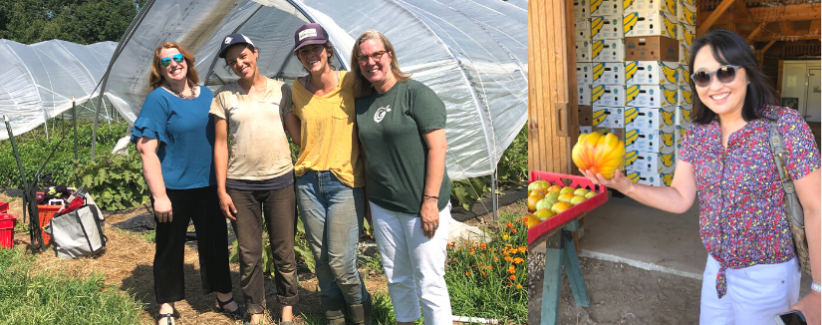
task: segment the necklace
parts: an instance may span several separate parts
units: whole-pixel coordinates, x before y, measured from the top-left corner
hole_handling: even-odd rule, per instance
[[[194,100],[195,98],[194,89],[190,87],[190,95],[188,96],[183,95],[182,93],[177,91],[170,86],[167,81],[164,81],[164,87],[177,97],[178,97],[185,100]]]

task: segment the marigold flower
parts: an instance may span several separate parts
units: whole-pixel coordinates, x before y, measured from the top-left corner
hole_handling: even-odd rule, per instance
[[[456,258],[452,258],[452,262],[457,262],[457,259]]]
[[[523,219],[522,217],[523,223],[527,223],[528,221],[528,217],[524,217]]]
[[[512,229],[512,231],[511,229],[512,233],[517,233],[517,229]]]
[[[491,270],[492,268],[492,266],[490,265],[486,267],[488,268],[487,269]]]
[[[522,285],[521,284],[517,284],[516,288],[518,289],[522,289]]]
[[[466,276],[470,276],[471,274],[470,270],[469,272],[468,270],[465,274]]]
[[[473,249],[471,250],[476,249],[476,245],[472,245],[471,247]]]
[[[475,253],[476,252],[472,249],[469,253],[470,255],[474,255]]]
[[[512,244],[508,243],[507,245],[506,243],[506,247],[512,247]]]
[[[516,273],[516,271],[514,267],[515,266],[510,266],[508,270],[509,271],[507,272],[512,274]]]
[[[470,242],[466,241],[465,240],[464,245],[468,246],[466,245],[469,245],[469,243]]]
[[[483,271],[481,271],[482,276],[487,278],[489,276]]]
[[[509,254],[508,251],[503,251],[503,253],[502,251],[503,255],[507,256]]]
[[[484,250],[488,247],[487,246],[485,243],[481,243],[483,244],[480,244],[480,248]]]
[[[509,238],[510,237],[506,234],[504,234],[503,237],[504,240],[508,240]]]
[[[511,229],[512,227],[513,229],[513,223],[509,222],[506,224],[507,228]]]
[[[513,281],[517,280],[516,279],[516,276],[515,275],[511,275],[509,278]]]
[[[508,284],[509,287],[513,286],[513,283],[509,281]]]
[[[513,263],[518,264],[524,262],[524,259],[523,259],[519,257],[518,257],[514,259],[513,258]]]
[[[525,253],[527,251],[527,247],[525,246],[519,246],[519,248],[518,248],[520,252]]]
[[[507,256],[503,259],[505,259],[505,261],[511,262],[514,260],[509,256]]]

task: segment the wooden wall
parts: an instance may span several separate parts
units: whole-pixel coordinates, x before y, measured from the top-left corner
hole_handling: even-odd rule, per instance
[[[576,94],[575,51],[573,24],[573,0],[539,0],[529,2],[528,12],[529,20],[528,50],[529,72],[528,76],[529,98],[528,162],[529,170],[534,170],[563,173],[570,173],[574,170],[571,158],[571,147],[576,142],[578,120]]]

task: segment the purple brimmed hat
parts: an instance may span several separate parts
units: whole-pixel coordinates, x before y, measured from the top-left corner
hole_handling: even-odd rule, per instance
[[[219,58],[225,58],[227,50],[232,46],[236,44],[247,44],[254,45],[249,38],[239,33],[234,33],[225,37],[221,45],[219,54]]]
[[[302,26],[296,31],[294,36],[295,42],[295,48],[292,53],[296,53],[301,47],[308,45],[319,44],[324,44],[328,42],[328,35],[326,31],[322,28],[320,24],[314,23],[310,23]]]

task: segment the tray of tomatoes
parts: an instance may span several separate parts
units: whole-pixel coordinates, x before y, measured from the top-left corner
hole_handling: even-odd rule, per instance
[[[528,219],[528,239],[529,245],[542,237],[561,227],[587,212],[604,203],[608,200],[607,187],[595,184],[583,176],[537,171],[531,171],[528,192],[528,206],[529,210]]]

